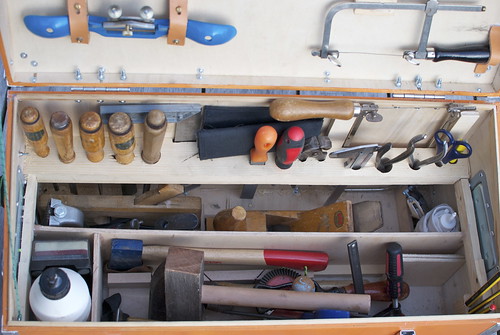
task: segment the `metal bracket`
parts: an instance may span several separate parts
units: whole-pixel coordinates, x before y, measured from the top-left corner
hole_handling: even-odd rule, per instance
[[[474,210],[479,238],[481,254],[483,258],[488,279],[492,277],[495,273],[499,271],[500,267],[497,251],[495,232],[495,225],[488,186],[485,172],[481,170],[474,176],[470,179],[470,187],[474,204]]]
[[[329,50],[329,46],[331,35],[333,17],[340,11],[348,9],[360,9],[375,10],[379,9],[386,10],[414,10],[425,11],[426,17],[419,45],[417,51],[406,51],[403,55],[404,58],[415,64],[414,59],[423,59],[427,58],[427,44],[433,15],[438,11],[463,11],[476,12],[485,10],[485,6],[475,5],[445,5],[439,4],[437,0],[428,0],[426,4],[418,3],[379,3],[347,2],[347,1],[336,3],[328,10],[324,25],[323,38],[320,50],[312,51],[312,55],[328,59],[333,57],[337,59],[340,52],[337,50]],[[422,54],[425,56],[421,58]]]
[[[355,147],[350,148],[346,148],[330,153],[329,156],[331,158],[349,158],[344,164],[345,167],[357,170],[364,166],[369,161],[372,156],[374,152],[378,151],[382,147],[377,144],[372,144],[368,145],[363,145]]]
[[[476,106],[466,106],[462,104],[450,103],[447,108],[448,113],[447,117],[444,122],[439,129],[444,129],[448,131],[451,131],[453,127],[458,121],[461,117],[461,113],[465,111],[476,111]],[[429,147],[432,147],[435,143],[434,136],[429,143]]]
[[[378,113],[379,108],[377,104],[369,103],[367,104],[360,104],[359,113],[355,110],[355,116],[357,113],[357,117],[346,138],[343,144],[343,147],[347,147],[351,144],[352,140],[356,133],[363,119],[365,119],[369,122],[381,122],[383,119],[382,115]]]
[[[480,333],[479,335],[497,335],[500,330],[500,323],[497,323],[497,324]]]

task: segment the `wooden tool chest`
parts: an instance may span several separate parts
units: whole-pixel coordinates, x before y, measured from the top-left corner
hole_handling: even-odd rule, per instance
[[[2,332],[28,334],[97,333],[101,334],[150,333],[297,333],[302,332],[352,334],[494,334],[498,329],[498,313],[469,314],[465,301],[485,284],[498,268],[495,255],[484,260],[485,247],[480,232],[489,223],[483,218],[492,212],[490,239],[498,255],[498,223],[500,210],[498,110],[500,79],[495,58],[499,48],[498,31],[500,4],[495,1],[353,1],[335,2],[194,0],[183,2],[153,0],[141,3],[103,0],[38,2],[9,0],[0,5],[2,56],[8,85],[7,106],[4,122],[6,185],[3,267]],[[328,254],[329,262],[326,270],[308,273],[319,282],[352,283],[347,244],[357,239],[365,281],[385,280],[385,247],[393,241],[402,245],[405,274],[411,293],[400,305],[406,316],[311,319],[258,319],[221,313],[222,308],[205,311],[203,321],[148,321],[150,274],[129,285],[118,273],[108,277],[107,265],[113,239],[141,239],[145,245],[210,249],[318,251]],[[320,133],[332,141],[327,153],[364,145],[393,143],[385,157],[393,158],[407,150],[408,142],[421,133],[429,136],[416,144],[413,158],[422,161],[437,154],[433,134],[443,126],[472,146],[472,156],[440,167],[433,163],[414,170],[408,159],[395,163],[387,174],[376,169],[376,152],[358,169],[349,168],[345,158],[295,160],[289,169],[278,168],[272,151],[265,165],[249,165],[249,153],[201,160],[196,135],[206,107],[265,108],[282,98],[317,103],[346,101],[362,109],[373,105],[383,120],[370,123],[369,117],[323,118]],[[91,312],[86,322],[37,321],[29,304],[29,291],[34,280],[30,269],[35,241],[57,241],[80,240],[89,242],[91,270],[87,284],[91,294]],[[142,106],[153,104],[202,109],[182,120],[169,119],[159,161],[148,165],[141,157],[144,141],[144,121],[134,123],[134,158],[130,164],[120,164],[111,146],[109,124],[104,124],[104,159],[91,163],[82,145],[79,120],[86,111],[103,112],[104,106]],[[344,232],[243,231],[214,231],[211,221],[218,212],[240,206],[250,212],[311,211],[333,199],[357,204],[366,201],[380,202],[383,226],[372,233],[355,228]],[[227,40],[217,45],[221,34],[196,35],[189,20],[187,34],[173,30],[156,38],[139,38],[148,32],[127,23],[117,37],[103,36],[91,16],[107,17],[113,4],[121,7],[124,16],[137,16],[142,6],[151,6],[157,23],[166,18],[177,29],[174,13],[187,14],[187,19],[224,25]],[[458,214],[459,230],[451,232],[417,232],[403,191],[413,185],[423,194],[430,208],[446,203]],[[147,223],[170,213],[195,213],[201,224],[193,230],[110,229],[97,227],[102,217],[134,216]],[[219,265],[206,263],[204,284],[214,281],[252,281],[274,267],[243,264]],[[63,111],[71,118],[74,160],[67,164],[60,161],[50,122],[53,112]],[[86,227],[61,227],[44,225],[47,203],[52,198],[83,211]],[[50,151],[46,157],[40,157],[22,127],[21,112],[27,108],[36,108],[44,122]],[[87,33],[72,29],[58,37],[60,26],[38,26],[35,30],[52,38],[38,36],[28,29],[27,15],[70,17],[70,22],[91,30]],[[114,292],[121,292],[125,298],[121,308],[135,318],[125,322],[102,321],[103,301]],[[476,46],[482,56],[486,45],[491,56],[481,67],[467,61],[445,60],[447,49]],[[162,185],[184,185],[179,195],[157,205],[136,203],[139,196]],[[420,57],[425,16],[433,17],[427,46],[435,48],[435,54]],[[371,301],[371,316],[387,307],[391,302]],[[482,201],[476,192],[487,183],[489,199]],[[145,266],[158,267],[159,258],[143,259]],[[220,145],[228,147],[244,141],[237,137]],[[143,21],[149,11],[141,9]]]

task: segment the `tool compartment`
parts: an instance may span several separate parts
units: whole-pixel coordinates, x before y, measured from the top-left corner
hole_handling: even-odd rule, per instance
[[[93,268],[92,277],[92,308],[90,320],[95,325],[101,324],[102,302],[110,292],[123,292],[124,308],[130,305],[132,315],[145,316],[147,284],[117,284],[119,288],[109,286],[105,266],[109,259],[111,240],[115,238],[141,238],[145,245],[161,245],[206,248],[280,249],[327,252],[330,263],[325,271],[312,274],[319,283],[346,283],[351,281],[346,244],[353,240],[358,240],[364,278],[368,281],[383,280],[385,271],[384,247],[388,242],[398,241],[404,249],[405,280],[410,286],[410,296],[400,303],[407,316],[458,315],[466,313],[463,298],[478,288],[486,275],[478,246],[475,217],[471,210],[474,206],[469,186],[469,176],[479,169],[491,172],[489,167],[468,159],[440,168],[434,165],[423,166],[420,170],[410,169],[407,160],[397,163],[389,173],[383,173],[374,168],[375,156],[360,170],[344,168],[344,159],[328,158],[322,162],[309,158],[304,162],[297,162],[287,171],[281,170],[270,160],[265,166],[250,166],[246,155],[199,161],[195,142],[173,143],[175,125],[171,124],[163,144],[160,162],[152,165],[144,163],[140,157],[142,138],[142,124],[135,124],[137,143],[134,162],[126,166],[117,163],[110,148],[106,129],[105,159],[98,163],[90,163],[85,156],[78,133],[74,128],[75,162],[68,164],[60,163],[55,149],[45,158],[38,157],[25,139],[18,116],[21,110],[27,106],[36,107],[47,125],[53,110],[65,110],[76,125],[79,116],[88,110],[99,110],[98,95],[62,95],[41,99],[42,94],[20,92],[12,96],[12,149],[14,153],[12,167],[20,166],[27,179],[24,208],[18,289],[22,321],[16,321],[16,308],[9,309],[9,318],[14,326],[38,325],[29,309],[27,293],[32,281],[28,273],[33,240],[86,239],[90,242]],[[267,232],[235,232],[209,231],[208,220],[220,210],[240,205],[247,210],[309,210],[322,206],[338,185],[349,185],[338,200],[350,200],[353,204],[368,200],[381,201],[384,226],[376,232],[319,233]],[[68,205],[82,208],[85,216],[96,222],[103,213],[97,204],[122,214],[120,208],[136,210],[130,199],[142,193],[145,185],[158,183],[203,184],[199,187],[156,206],[142,206],[139,215],[154,216],[167,211],[196,211],[200,218],[201,226],[199,231],[154,231],[121,229],[53,227],[36,224],[35,218],[43,220],[47,199],[59,197]],[[445,202],[457,212],[460,220],[460,231],[444,233],[413,233],[414,223],[402,192],[409,185],[416,185],[432,207]],[[495,149],[495,106],[478,103],[476,114],[459,127],[475,148],[473,158],[483,163]],[[228,267],[207,264],[205,269],[209,278],[235,279],[244,283],[255,281],[262,267],[234,265]],[[249,106],[266,106],[276,97],[197,96],[195,101],[203,106],[217,104],[228,106],[244,103]],[[385,118],[382,123],[399,122],[390,113],[414,113],[413,102],[376,100]],[[334,120],[333,127],[326,118],[323,132],[333,128],[332,151],[340,147],[353,121]],[[419,102],[420,108],[432,110],[441,117],[429,113],[437,126],[446,115],[448,103]],[[155,103],[176,103],[194,100],[192,96],[169,95],[155,98]],[[206,311],[205,320],[253,320],[247,317],[222,315],[218,312]],[[241,199],[242,181],[259,185],[253,199]],[[112,102],[142,103],[151,99],[134,96],[110,96],[105,99]],[[371,143],[373,124],[364,123],[362,128],[364,139],[353,138],[356,144]],[[415,134],[388,134],[385,140],[403,143]],[[416,155],[424,158],[433,154],[435,148],[416,148]],[[372,314],[387,307],[388,302],[372,302]],[[126,304],[127,297],[140,297],[135,304]],[[403,151],[405,147],[395,147],[389,158]],[[159,261],[157,257],[144,263],[156,267]],[[365,318],[349,320],[363,325]],[[166,322],[162,326],[171,327],[176,322]],[[54,147],[50,133],[48,145]],[[340,322],[330,319],[332,325]]]
[[[333,19],[326,58],[319,54],[326,45],[322,39],[329,10],[344,3],[285,1],[208,1],[190,0],[188,19],[237,27],[235,38],[220,45],[204,45],[187,37],[185,45],[167,45],[166,38],[110,38],[91,31],[89,43],[70,43],[80,36],[43,39],[30,31],[22,19],[28,15],[70,15],[88,5],[88,14],[105,17],[112,3],[105,0],[46,4],[33,0],[20,2],[7,1],[0,6],[1,51],[9,88],[6,118],[6,156],[9,193],[4,254],[3,329],[25,334],[81,332],[112,333],[208,333],[217,332],[266,333],[270,331],[360,334],[369,332],[391,334],[412,330],[421,334],[478,334],[498,324],[497,314],[468,314],[464,302],[490,278],[482,254],[478,229],[481,205],[472,187],[472,179],[480,174],[488,181],[490,200],[482,205],[493,209],[494,240],[498,246],[499,181],[498,116],[499,73],[494,61],[483,65],[485,73],[476,72],[475,63],[421,59],[418,67],[403,59],[404,51],[417,51],[426,6],[430,13],[437,1],[415,1],[418,9],[367,10],[347,2],[352,8],[340,10]],[[112,239],[141,239],[147,245],[216,249],[319,251],[330,256],[326,270],[308,273],[324,287],[349,285],[352,281],[346,244],[357,239],[364,281],[375,282],[385,280],[386,244],[398,241],[403,248],[404,280],[410,287],[410,295],[401,304],[405,317],[298,320],[282,319],[260,321],[251,316],[222,313],[222,306],[208,306],[201,322],[144,322],[148,317],[150,280],[147,275],[128,279],[118,276],[108,277],[106,265],[110,260]],[[140,155],[144,145],[144,123],[134,123],[135,157],[129,165],[119,164],[111,148],[109,127],[105,125],[104,159],[96,164],[86,158],[77,124],[82,114],[109,105],[128,107],[137,104],[176,104],[190,107],[267,108],[279,98],[295,98],[311,102],[348,102],[363,106],[376,105],[382,122],[369,122],[366,117],[356,126],[356,116],[348,120],[323,118],[320,134],[332,140],[330,152],[363,145],[393,143],[385,157],[393,158],[404,152],[413,136],[426,133],[429,137],[417,143],[413,158],[422,161],[437,154],[431,136],[447,122],[456,138],[467,140],[473,148],[473,156],[442,167],[431,164],[414,170],[407,159],[397,163],[385,174],[376,169],[376,152],[360,170],[345,167],[346,158],[329,158],[320,162],[312,156],[286,170],[276,167],[274,151],[264,166],[250,165],[248,152],[228,157],[201,159],[195,117],[168,123],[159,162],[147,165]],[[85,277],[91,293],[91,313],[86,323],[37,321],[29,305],[29,290],[35,278],[29,273],[35,241],[87,240],[92,274]],[[354,231],[345,232],[213,231],[213,219],[218,212],[240,205],[249,212],[309,211],[320,207],[334,197],[339,201],[349,200],[354,205],[367,201],[380,202],[384,226],[372,232]],[[460,11],[437,9],[428,43],[429,47],[463,47],[493,45],[490,29],[496,25],[500,3],[493,1],[456,2],[475,9]],[[431,208],[445,202],[458,214],[460,231],[443,233],[413,231],[416,221],[412,217],[403,192],[409,185],[416,186]],[[135,218],[150,225],[168,214],[197,213],[200,225],[191,231],[93,228],[111,218]],[[220,265],[206,262],[204,283],[233,282],[250,288],[271,266],[234,264]],[[25,107],[36,107],[45,123],[50,151],[46,158],[38,157],[23,132],[19,115]],[[66,165],[60,161],[49,122],[52,112],[65,111],[73,122],[74,161]],[[87,227],[56,227],[43,225],[48,200],[54,198],[83,211]],[[136,205],[133,200],[159,185],[184,185],[188,191],[158,205]],[[122,309],[133,318],[128,322],[103,322],[103,300],[116,291],[122,293]],[[166,2],[153,0],[139,4],[121,4],[124,15],[135,14],[143,4],[153,7],[157,20],[169,17]],[[391,302],[372,301],[370,316],[385,309]],[[458,122],[450,124],[454,104],[465,107]],[[162,259],[144,259],[145,265],[156,267]],[[257,188],[253,197],[247,198],[249,185]],[[177,140],[181,127],[189,139]],[[239,144],[239,137],[221,144]],[[255,312],[248,308],[235,308],[237,312]],[[390,2],[395,8],[408,2]],[[456,5],[443,0],[438,5]]]

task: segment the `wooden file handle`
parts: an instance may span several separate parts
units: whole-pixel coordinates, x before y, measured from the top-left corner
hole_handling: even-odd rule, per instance
[[[211,304],[250,307],[257,307],[278,308],[302,310],[333,309],[352,311],[362,313],[369,313],[371,301],[370,295],[329,293],[305,292],[301,292],[281,290],[270,290],[246,288],[203,285],[201,301],[205,304]]]
[[[308,101],[299,99],[287,98],[274,100],[270,105],[270,115],[275,119],[279,121],[292,121],[316,118],[329,118],[347,120],[352,118],[354,114],[354,103],[348,100],[328,101]]]

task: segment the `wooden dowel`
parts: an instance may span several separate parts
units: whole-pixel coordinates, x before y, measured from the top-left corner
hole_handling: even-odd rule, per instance
[[[48,136],[42,119],[39,112],[36,108],[30,107],[25,107],[21,112],[20,116],[22,127],[28,141],[33,147],[36,154],[41,157],[47,157],[50,152],[50,148],[47,144],[48,140]]]
[[[356,312],[368,314],[370,310],[371,300],[370,295],[332,293],[300,292],[281,290],[272,290],[254,289],[234,287],[226,287],[203,285],[201,302],[205,304],[210,304],[225,305],[247,307],[255,307],[278,308],[304,310],[331,309],[336,309]]]
[[[213,220],[213,225],[215,230],[224,231],[246,231],[246,211],[242,206],[237,206],[233,208],[221,211],[217,213]]]
[[[115,154],[116,160],[121,164],[129,164],[135,159],[134,151],[136,143],[135,142],[134,130],[132,120],[128,114],[122,112],[118,112],[111,115],[108,123],[110,140],[112,149]]]
[[[67,164],[73,162],[75,158],[75,154],[73,146],[73,128],[71,119],[68,114],[62,111],[58,111],[51,114],[50,126],[53,137],[55,142],[59,157],[60,161]]]
[[[80,118],[79,123],[80,136],[83,147],[86,153],[88,159],[92,162],[100,162],[104,157],[104,151],[103,149],[105,141],[101,118],[99,114],[92,111],[84,113]]]
[[[147,115],[144,124],[144,137],[143,148],[141,156],[144,161],[149,164],[153,164],[157,163],[160,159],[161,155],[161,149],[165,135],[166,130],[167,126],[166,116],[162,111],[158,110],[151,110]]]

